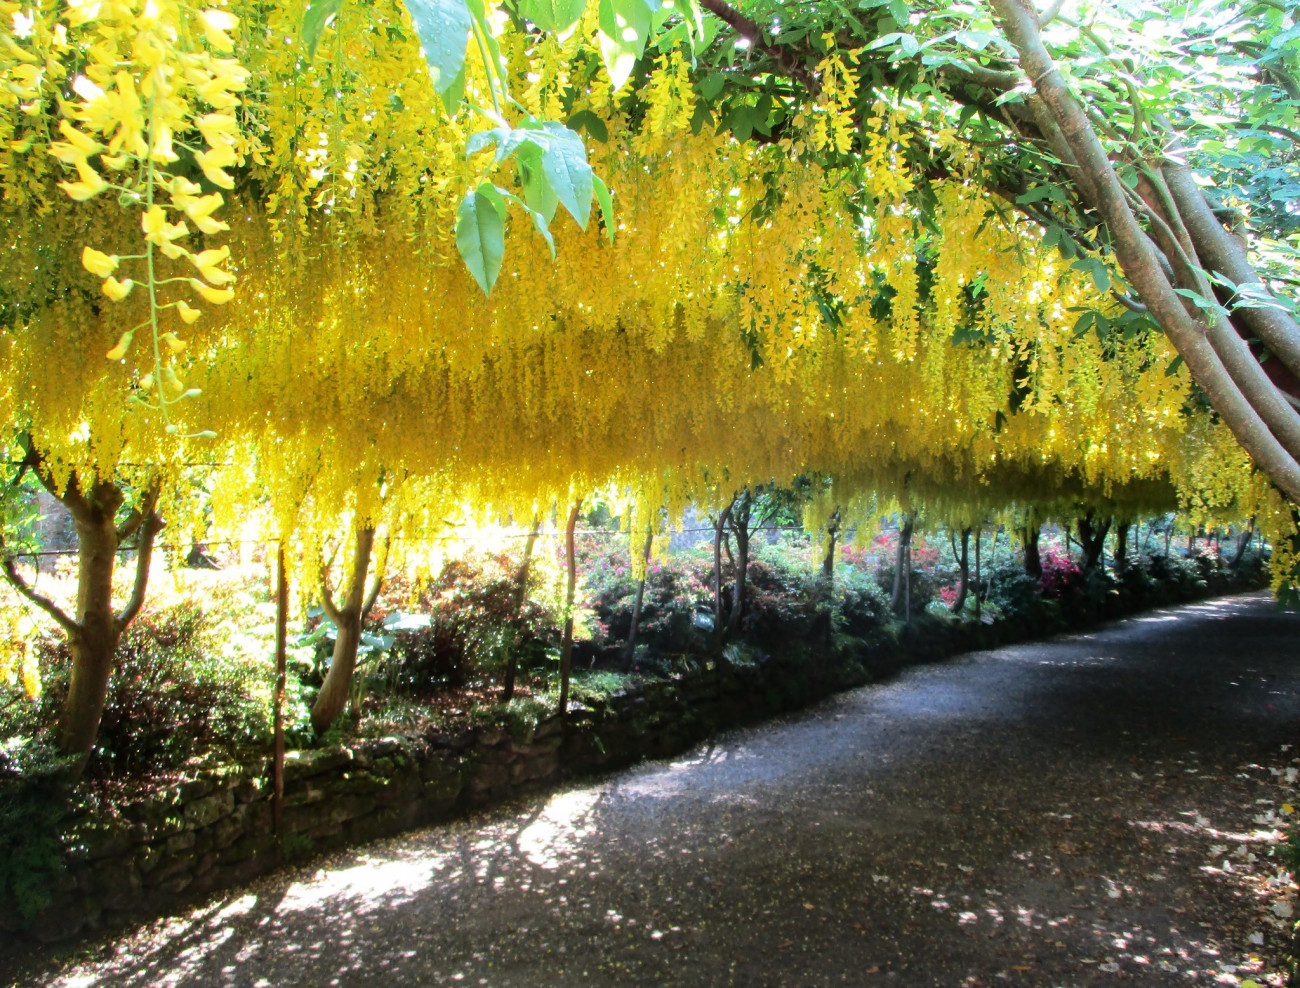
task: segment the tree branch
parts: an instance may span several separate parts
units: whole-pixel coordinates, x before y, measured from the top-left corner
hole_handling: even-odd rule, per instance
[[[122,610],[114,619],[118,632],[123,631],[138,614],[143,605],[148,581],[152,552],[156,536],[165,525],[156,510],[159,491],[156,481],[146,495],[140,506],[140,540],[137,549],[136,569],[131,596]]]
[[[319,581],[322,607],[329,619],[338,627],[341,621],[341,616],[333,598],[329,585],[329,572],[334,558],[333,553],[328,561],[322,561],[319,572]]]
[[[700,5],[728,24],[734,31],[749,42],[753,50],[758,51],[772,58],[784,74],[804,85],[812,93],[816,93],[820,87],[813,75],[806,68],[800,55],[790,46],[777,44],[769,40],[766,34],[758,24],[723,0],[700,0]]]
[[[391,535],[386,535],[381,544],[378,558],[374,565],[374,581],[370,592],[363,603],[361,611],[361,618],[363,622],[375,605],[385,576],[391,544]]]
[[[1163,274],[1152,245],[1147,240],[1125,198],[1123,188],[1100,141],[1048,54],[1039,32],[1037,14],[1018,0],[991,0],[1009,38],[1020,54],[1022,67],[1032,81],[1050,118],[1059,128],[1080,165],[1080,184],[1110,230],[1123,270],[1179,353],[1215,408],[1256,463],[1291,499],[1300,503],[1300,464],[1273,435],[1252,403],[1232,379],[1206,338],[1206,326],[1183,311],[1181,300]]]
[[[0,565],[8,582],[25,598],[49,616],[70,636],[79,635],[81,631],[80,625],[49,598],[37,592],[24,581],[17,570],[14,559],[6,554],[0,561]],[[3,541],[0,537],[0,550],[3,550]]]

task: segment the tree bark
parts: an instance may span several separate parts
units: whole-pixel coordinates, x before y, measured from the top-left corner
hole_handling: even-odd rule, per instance
[[[523,559],[516,575],[517,586],[513,606],[512,622],[515,629],[515,641],[507,660],[502,696],[504,701],[512,700],[515,690],[518,665],[518,650],[522,630],[523,610],[527,595],[527,585],[535,543],[539,537],[541,521],[540,516],[535,516],[533,523],[526,540]]]
[[[567,581],[566,586],[565,613],[561,657],[558,714],[562,722],[567,721],[572,659],[574,620],[573,612],[576,588],[576,557],[575,532],[582,502],[580,497],[573,503],[566,526],[565,536]]]
[[[720,637],[724,626],[723,615],[723,602],[721,556],[722,542],[725,535],[730,514],[735,503],[735,497],[723,510],[714,521],[713,565],[714,599],[714,623],[713,632],[715,639]]]
[[[1127,520],[1116,524],[1116,545],[1114,555],[1114,569],[1117,574],[1122,574],[1128,567],[1128,540],[1130,524]]]
[[[825,580],[829,582],[833,580],[837,544],[840,522],[840,512],[838,507],[828,520],[826,528],[828,539],[828,543],[821,567],[821,573]]]
[[[330,667],[311,710],[311,723],[317,734],[326,732],[345,708],[350,696],[364,620],[377,598],[383,577],[382,566],[377,570],[371,594],[366,595],[366,582],[372,555],[375,533],[374,524],[367,522],[358,527],[346,595],[341,605],[336,605],[328,587],[328,572],[321,572],[322,607],[336,626],[336,638]]]
[[[969,577],[969,546],[971,529],[969,527],[961,529],[961,546],[958,559],[959,571],[959,585],[958,594],[950,609],[952,614],[959,614],[963,611],[968,593]]]
[[[1240,564],[1244,556],[1245,552],[1253,537],[1255,528],[1255,519],[1252,515],[1247,527],[1238,538],[1234,553],[1229,563],[1229,568],[1236,569]]]
[[[636,640],[642,609],[647,576],[644,572],[638,582],[634,603],[624,661],[625,668],[630,668],[634,660]],[[653,540],[653,529],[647,531],[643,552],[643,564],[648,566]]]
[[[1077,520],[1078,536],[1081,548],[1081,569],[1085,572],[1095,567],[1103,557],[1105,540],[1111,524],[1110,518],[1099,526],[1094,523],[1094,515],[1090,512]]]
[[[732,605],[727,624],[725,639],[731,639],[738,631],[744,607],[751,536],[750,522],[752,518],[753,497],[747,490],[734,502],[729,521],[730,526],[736,538],[735,575],[733,586]]]
[[[910,619],[910,575],[910,544],[914,523],[914,514],[908,513],[900,527],[899,538],[896,554],[894,579],[890,605],[891,612],[897,615],[902,615],[905,605]]]
[[[1040,551],[1041,526],[1028,526],[1020,532],[1024,553],[1024,573],[1036,579],[1042,579],[1042,565]]]

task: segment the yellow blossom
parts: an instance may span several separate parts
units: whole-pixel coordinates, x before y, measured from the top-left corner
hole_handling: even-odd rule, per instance
[[[101,287],[104,294],[113,301],[119,301],[127,296],[132,290],[134,283],[132,279],[119,280],[109,275],[103,282]]]
[[[86,245],[83,249],[81,261],[83,266],[91,273],[101,278],[109,277],[118,267],[119,259],[116,255],[108,255]]]

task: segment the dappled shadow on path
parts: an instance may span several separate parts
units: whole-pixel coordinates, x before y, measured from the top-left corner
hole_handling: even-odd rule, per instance
[[[1300,723],[1300,676],[1294,648],[1300,621],[1259,598],[1236,598],[1146,615],[1097,632],[965,657],[946,666],[911,670],[889,684],[845,694],[800,715],[724,735],[683,756],[455,824],[385,841],[265,879],[181,918],[150,924],[55,978],[45,974],[32,983],[143,985],[683,984],[1230,984],[1253,964],[1253,935],[1274,944],[1265,902],[1236,901],[1242,922],[1224,926],[1214,898],[1241,892],[1227,878],[1253,854],[1262,862],[1276,830],[1266,812],[1279,795],[1269,768]]]

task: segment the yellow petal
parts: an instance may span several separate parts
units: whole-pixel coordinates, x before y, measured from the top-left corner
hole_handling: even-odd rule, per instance
[[[178,314],[184,323],[188,324],[192,324],[198,319],[201,314],[200,310],[195,309],[183,301],[177,301],[176,306]]]
[[[191,286],[208,302],[219,305],[230,301],[234,296],[234,291],[230,289],[214,288],[197,279],[189,279]]]
[[[205,250],[192,257],[193,263],[200,269],[220,264],[229,257],[230,251],[228,245],[224,247]]]
[[[111,256],[87,246],[83,248],[82,259],[82,264],[89,272],[101,278],[109,277],[117,268],[120,259],[115,255]]]
[[[184,350],[187,344],[176,337],[174,333],[168,332],[161,335],[161,338],[166,346],[174,355]]]
[[[209,216],[199,216],[194,218],[195,225],[203,234],[212,235],[222,232],[228,231],[230,227],[228,223],[214,219]]]
[[[142,215],[141,222],[142,228],[147,238],[152,239],[161,234],[166,222],[165,212],[161,206],[153,205]]]
[[[206,37],[211,47],[219,52],[226,53],[232,52],[234,48],[232,39],[225,33],[237,26],[238,20],[235,16],[225,11],[215,10],[206,10],[199,13],[199,17]]]
[[[134,283],[132,279],[127,279],[120,281],[110,275],[103,282],[101,287],[104,294],[114,301],[118,301],[126,297],[132,290]]]
[[[234,281],[234,277],[224,270],[218,267],[212,266],[199,267],[199,272],[208,283],[215,286],[220,286],[228,284]]]
[[[117,361],[122,359],[129,350],[133,336],[133,331],[128,331],[122,335],[115,347],[106,354],[106,358],[111,361]]]
[[[103,150],[104,146],[79,130],[71,125],[67,119],[60,119],[59,124],[59,129],[68,142],[84,155],[95,154]]]
[[[154,381],[152,373],[148,373],[140,378],[139,385],[143,390],[148,391],[152,390]]]
[[[188,200],[184,206],[184,210],[189,217],[196,220],[200,217],[207,217],[224,203],[222,194],[218,192]]]

